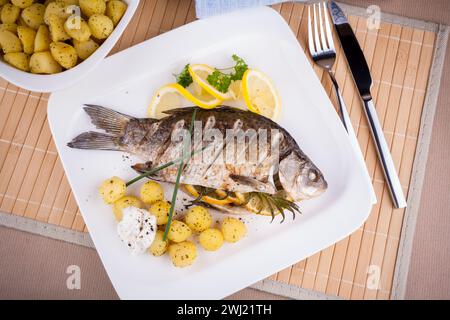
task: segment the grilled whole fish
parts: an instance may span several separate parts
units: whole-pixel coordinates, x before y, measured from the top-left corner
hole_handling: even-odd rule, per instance
[[[167,112],[168,116],[159,120],[148,118],[135,118],[100,106],[86,105],[85,110],[96,127],[105,131],[104,133],[90,131],[80,134],[67,145],[72,148],[121,151],[136,155],[145,162],[132,166],[136,171],[143,172],[180,158],[184,144],[183,139],[176,138],[182,132],[188,132],[194,110],[196,110],[196,123],[190,144],[193,155],[186,159],[181,178],[181,183],[201,186],[235,192],[259,192],[273,194],[282,189],[295,201],[316,197],[327,189],[327,184],[321,172],[303,152],[289,133],[272,120],[251,112],[224,106],[209,110],[193,107],[171,110]],[[153,179],[175,183],[178,167],[173,165],[156,173]],[[261,137],[262,128],[267,133],[267,143],[263,146],[257,139]],[[258,134],[248,135],[238,142],[235,138],[239,133],[253,132]],[[256,156],[255,161],[246,161],[250,155]],[[196,139],[196,135],[201,135],[202,139]],[[223,138],[219,139],[217,133],[221,134]],[[211,132],[217,134],[211,136]]]

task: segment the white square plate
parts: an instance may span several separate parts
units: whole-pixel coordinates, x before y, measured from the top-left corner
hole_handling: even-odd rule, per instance
[[[194,22],[140,44],[106,59],[97,69],[74,87],[52,94],[49,101],[48,116],[53,136],[70,184],[96,247],[112,282],[120,298],[157,299],[219,299],[254,283],[319,251],[347,236],[363,223],[371,209],[370,188],[344,129],[326,94],[291,30],[279,14],[270,8],[262,7],[237,12]],[[236,244],[226,244],[220,251],[212,253],[200,251],[197,260],[191,267],[180,269],[173,267],[167,257],[158,258],[148,255],[132,256],[116,235],[116,224],[110,208],[104,204],[98,195],[97,189],[102,180],[114,175],[127,179],[137,175],[129,166],[138,159],[128,159],[119,152],[74,150],[65,145],[79,133],[94,129],[82,108],[84,103],[95,103],[135,116],[144,117],[153,92],[162,85],[173,81],[173,73],[179,72],[186,63],[205,63],[216,66],[228,66],[233,52],[243,57],[250,66],[262,70],[272,77],[280,92],[283,102],[280,124],[291,133],[302,149],[323,172],[329,186],[327,192],[318,198],[300,204],[303,214],[292,220],[289,216],[282,225],[276,219],[271,225],[270,218],[253,215],[245,218],[249,230],[246,238]],[[172,190],[168,186],[166,196],[170,196]],[[223,215],[215,212],[216,218],[220,219]]]

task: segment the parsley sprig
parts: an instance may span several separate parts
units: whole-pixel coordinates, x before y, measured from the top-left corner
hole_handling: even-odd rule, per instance
[[[182,73],[176,74],[174,75],[176,79],[176,82],[185,88],[189,86],[193,81],[193,80],[188,70],[189,66],[187,63],[181,72]]]

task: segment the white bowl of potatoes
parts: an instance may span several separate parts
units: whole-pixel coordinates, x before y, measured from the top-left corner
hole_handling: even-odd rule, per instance
[[[12,83],[25,89],[38,92],[53,92],[70,86],[81,79],[97,65],[110,51],[118,40],[130,21],[139,4],[139,0],[0,0],[0,76]]]

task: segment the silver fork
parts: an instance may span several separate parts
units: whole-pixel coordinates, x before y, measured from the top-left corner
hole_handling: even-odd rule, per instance
[[[327,71],[332,81],[337,97],[339,108],[340,117],[345,128],[349,135],[350,141],[358,156],[360,162],[363,166],[368,180],[372,186],[372,183],[366,167],[364,158],[362,154],[361,150],[342,96],[339,90],[339,87],[334,75],[332,68],[336,59],[336,53],[328,15],[327,4],[323,2],[321,3],[309,5],[308,7],[308,45],[310,53],[314,62]],[[376,196],[373,187],[371,189],[371,198],[373,203],[376,203]],[[311,6],[313,7],[313,12],[314,20],[311,19]]]

